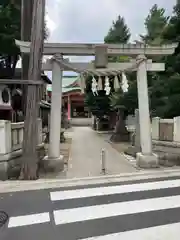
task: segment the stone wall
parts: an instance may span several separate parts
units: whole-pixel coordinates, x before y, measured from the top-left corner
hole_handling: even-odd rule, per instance
[[[153,140],[171,142],[180,142],[180,117],[178,116],[179,117],[175,117],[172,119],[161,119],[158,117],[152,119],[152,138]]]
[[[18,162],[18,156],[19,158],[22,154],[23,132],[24,134],[24,122],[12,123],[10,121],[4,120],[0,120],[0,171],[0,179],[2,180],[7,178],[7,173],[10,165],[16,165],[16,162]],[[37,142],[37,146],[41,146],[43,141],[42,136],[42,123],[41,119],[38,119],[38,131],[37,138],[38,136]]]
[[[161,119],[158,117],[153,118],[152,121],[151,130],[152,134],[153,152],[158,155],[159,160],[159,164],[164,166],[168,166],[180,165],[180,118],[179,116],[172,119]],[[136,153],[141,151],[140,150],[140,132],[138,129],[138,119],[137,122],[133,128],[133,124],[127,125],[127,127],[128,131],[133,134],[133,146],[129,147],[124,153],[134,156],[132,157],[136,157]]]
[[[158,117],[152,118],[151,130],[152,132],[152,140],[158,141],[173,142],[179,142],[180,144],[180,117],[178,116],[179,117],[175,117],[172,119],[162,119]],[[129,115],[127,119],[126,120],[126,126],[129,132],[135,132],[136,125],[135,122],[135,117],[130,115]]]
[[[71,126],[91,126],[92,122],[92,118],[73,118],[70,120]]]

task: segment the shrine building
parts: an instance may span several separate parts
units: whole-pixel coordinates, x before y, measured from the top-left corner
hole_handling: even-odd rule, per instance
[[[64,76],[62,79],[62,105],[67,113],[69,121],[72,118],[88,118],[89,116],[90,115],[87,107],[85,107],[84,100],[84,94],[82,94],[81,89],[78,83],[78,79],[77,76]],[[49,84],[47,87],[47,93],[49,97],[49,99],[51,99],[52,85]]]

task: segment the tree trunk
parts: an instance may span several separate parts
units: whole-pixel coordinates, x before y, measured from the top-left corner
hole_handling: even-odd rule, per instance
[[[33,8],[34,0],[21,0],[21,40],[24,41],[31,41],[31,37],[32,21]],[[29,60],[30,57],[29,54],[23,54],[22,52],[22,80],[24,80],[28,79]],[[26,109],[27,91],[27,87],[26,85],[22,85],[22,90],[23,94],[22,98],[22,107],[24,115],[25,116]]]
[[[125,142],[129,141],[129,134],[125,126],[125,123],[123,110],[119,110],[118,113],[118,118],[116,122],[115,130],[110,139],[113,142]]]
[[[39,87],[36,85],[29,85],[28,88],[27,94],[26,115],[24,128],[23,149],[22,164],[21,168],[20,179],[33,180],[38,178],[38,168],[37,145],[37,121],[39,109]],[[31,39],[30,60],[28,78],[29,80],[33,80],[35,81],[40,80],[42,63],[42,58],[44,38],[44,24],[45,4],[45,0],[34,0],[33,17]]]

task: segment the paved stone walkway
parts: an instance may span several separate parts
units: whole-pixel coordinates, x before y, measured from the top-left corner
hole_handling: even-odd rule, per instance
[[[111,145],[89,127],[74,127],[72,132],[68,134],[72,135],[72,144],[68,168],[66,175],[67,178],[77,177],[81,177],[96,176],[102,175],[101,170],[101,151],[103,147],[106,152],[106,160],[107,174],[116,174],[134,172],[139,171],[133,167],[126,159],[123,155],[119,154],[116,150],[111,147]]]

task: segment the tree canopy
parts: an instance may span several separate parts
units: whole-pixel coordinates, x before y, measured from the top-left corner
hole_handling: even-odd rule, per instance
[[[179,42],[180,38],[180,3],[177,3],[174,7],[173,15],[169,19],[169,20],[163,29],[161,33],[161,38],[163,43],[171,43],[178,42],[178,45],[173,55],[162,58],[162,61],[164,61],[166,66],[166,71],[161,73],[157,73],[154,76],[154,80],[150,90],[151,92],[151,104],[156,116],[167,118],[172,118],[172,117],[180,115],[180,111],[178,105],[180,101],[180,68],[179,70],[180,62],[180,46]]]
[[[164,8],[159,8],[157,4],[153,5],[149,12],[148,16],[146,18],[144,23],[146,31],[146,35],[140,35],[140,42],[146,44],[153,45],[157,45],[178,42],[178,46],[173,55],[165,57],[153,57],[153,61],[158,62],[165,62],[166,68],[164,72],[148,72],[148,81],[150,105],[150,109],[151,115],[167,118],[169,118],[180,115],[180,111],[177,104],[180,102],[180,31],[180,4],[178,1],[174,8],[172,16],[167,16]],[[127,109],[129,113],[133,113],[138,106],[137,87],[136,77],[135,73],[128,73],[129,89],[127,93],[123,93],[121,89],[116,92],[111,93],[109,103],[107,100],[107,95],[99,97],[103,101],[110,104],[110,108],[106,103],[106,111],[112,107],[117,109],[117,106],[123,106]],[[107,43],[125,43],[129,41],[130,37],[130,32],[128,26],[126,25],[123,17],[118,16],[117,20],[113,22],[112,26],[109,30],[107,36],[103,39]],[[92,96],[92,100],[90,100],[89,92],[87,97],[89,106],[94,105],[92,106],[99,108],[97,102],[95,102],[99,98]],[[126,56],[120,57],[115,57],[108,59],[111,61],[128,61]],[[101,110],[103,112],[102,107]]]
[[[110,97],[106,95],[104,90],[98,91],[98,96],[94,96],[91,90],[91,81],[92,77],[88,77],[87,82],[87,86],[85,100],[86,105],[87,105],[93,114],[94,115],[100,118],[104,115],[109,115],[112,109]],[[120,16],[118,16],[117,20],[112,22],[112,26],[109,30],[107,35],[105,36],[104,41],[106,43],[127,43],[129,40],[131,35],[128,27],[125,22],[124,18]],[[124,61],[124,58],[128,59],[126,57],[122,57],[120,58],[112,58],[108,60],[113,61]],[[111,87],[113,88],[113,83]]]
[[[163,40],[162,35],[166,27],[168,22],[169,16],[165,16],[165,9],[163,8],[158,8],[158,5],[156,4],[151,8],[149,13],[145,20],[145,23],[146,35],[140,35],[141,38],[143,42],[152,45],[157,45],[161,44]]]
[[[180,102],[180,81],[179,77],[180,69],[179,71],[180,60],[178,47],[175,54],[171,56],[165,57],[153,57],[153,61],[161,62],[165,62],[166,68],[165,72],[160,73],[156,72],[148,72],[148,83],[149,91],[150,109],[151,115],[162,117],[172,117],[180,114],[177,103]],[[146,35],[140,35],[141,41],[143,43],[151,45],[159,45],[165,43],[170,43],[178,41],[179,39],[180,32],[179,28],[180,24],[180,15],[178,15],[180,11],[180,6],[178,3],[174,8],[174,13],[171,18],[165,15],[165,9],[158,7],[156,3],[150,10],[148,15],[145,20]],[[137,87],[136,76],[132,74],[129,74],[129,91],[126,93],[124,93],[120,90],[116,93],[112,97],[111,101],[114,106],[119,105],[123,105],[127,109],[129,113],[133,113],[138,106]],[[177,27],[177,31],[175,30]]]
[[[113,21],[112,26],[109,30],[108,34],[105,36],[104,41],[106,43],[111,43],[116,44],[121,43],[125,43],[129,41],[130,37],[131,36],[130,31],[128,27],[125,22],[124,18],[119,15],[116,21]]]
[[[19,49],[15,44],[15,40],[13,39],[20,39],[20,10],[13,4],[6,0],[2,1],[4,2],[1,2],[0,9],[0,63],[1,77],[7,77],[11,78],[14,74],[15,68],[20,54]]]
[[[1,0],[0,7],[0,78],[12,78],[14,75],[17,62],[19,59],[20,53],[19,49],[16,45],[15,43],[15,39],[21,39],[21,0]],[[46,39],[48,36],[48,30],[45,24],[44,38]]]

